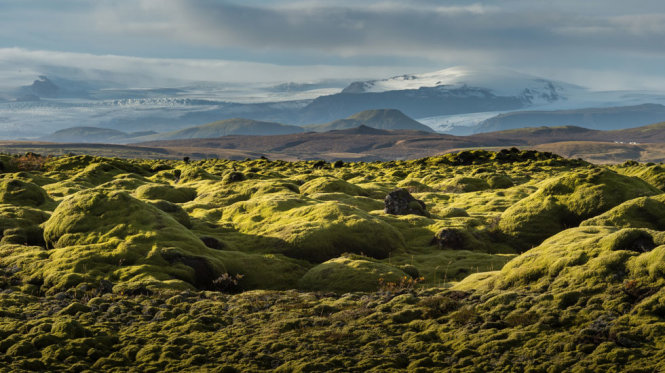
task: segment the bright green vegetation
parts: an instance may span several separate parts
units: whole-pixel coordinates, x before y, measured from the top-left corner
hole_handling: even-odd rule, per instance
[[[498,152],[470,151],[410,161],[335,163],[316,161],[287,162],[262,159],[242,161],[211,160],[188,163],[166,160],[126,160],[86,156],[58,157],[27,170],[3,157],[0,190],[0,371],[70,370],[75,371],[193,371],[421,371],[659,371],[665,369],[665,199],[662,189],[665,170],[658,165],[596,166],[543,153],[515,150]],[[391,215],[384,211],[383,197],[400,186],[426,205],[427,215]]]

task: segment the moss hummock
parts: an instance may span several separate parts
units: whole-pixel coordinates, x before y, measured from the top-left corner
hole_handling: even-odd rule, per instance
[[[396,267],[383,263],[377,261],[367,257],[349,255],[331,259],[310,269],[299,281],[299,286],[306,290],[327,290],[342,293],[356,291],[373,291],[377,290],[382,282],[398,282],[402,279],[409,276],[402,270]]]
[[[604,212],[628,200],[639,197],[655,195],[661,193],[658,189],[641,180],[621,175],[609,170],[598,168],[573,172],[544,181],[539,186],[538,191],[512,206],[502,213],[499,228],[506,234],[514,239],[518,247],[526,248],[539,243],[544,239],[564,229],[577,226],[584,220]]]

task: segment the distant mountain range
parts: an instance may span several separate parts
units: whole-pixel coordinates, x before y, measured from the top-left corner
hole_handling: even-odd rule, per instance
[[[597,162],[618,162],[630,159],[638,159],[657,162],[665,161],[665,122],[629,129],[609,131],[592,130],[574,126],[529,128],[478,134],[470,136],[458,136],[411,130],[383,130],[364,126],[321,133],[312,132],[273,136],[228,136],[211,139],[200,139],[157,141],[138,144],[147,147],[168,149],[179,152],[191,152],[213,156],[235,156],[239,153],[264,155],[273,158],[288,159],[367,160],[413,159],[466,148],[492,148],[521,147],[543,149],[568,156],[584,157]]]
[[[112,129],[93,127],[73,127],[57,131],[50,135],[40,138],[43,141],[75,143],[122,143],[134,138],[152,135],[157,133],[152,131],[128,133]]]
[[[582,90],[581,87],[500,69],[484,69],[465,67],[455,67],[424,74],[405,75],[379,80],[354,82],[337,94],[318,97],[301,111],[301,119],[313,121],[317,118],[332,118],[336,115],[348,115],[353,112],[381,107],[395,108],[414,118],[440,115],[520,109],[536,104],[550,103],[566,99],[569,94]]]
[[[658,104],[644,104],[642,105],[604,108],[592,108],[573,110],[539,111],[520,111],[501,114],[481,122],[473,131],[477,133],[529,127],[573,125],[590,129],[607,130],[620,129],[644,125],[665,120],[665,106]]]
[[[298,133],[306,131],[302,127],[271,122],[266,122],[240,118],[235,118],[214,122],[200,126],[191,127],[176,131],[160,134],[155,134],[135,139],[134,142],[139,141],[169,140],[174,139],[213,138],[231,135],[278,135]]]
[[[495,150],[514,147],[552,152],[566,157],[579,158],[601,163],[615,163],[630,160],[639,160],[645,162],[665,162],[665,122],[628,129],[608,131],[592,130],[574,126],[525,128],[464,136],[458,136],[411,130],[386,130],[363,126],[325,132],[304,132],[292,134],[265,136],[231,135],[207,139],[187,139],[154,141],[128,145],[104,144],[0,141],[0,152],[18,153],[32,151],[42,154],[96,154],[110,156],[160,158],[181,158],[186,156],[192,159],[215,158],[244,159],[265,156],[271,159],[283,159],[287,160],[312,159],[359,161],[413,159],[466,149],[486,149]]]
[[[410,118],[397,110],[389,109],[363,111],[348,118],[318,125],[311,125],[303,127],[272,122],[266,122],[242,118],[236,118],[219,121],[165,133],[127,133],[112,129],[88,127],[74,127],[58,131],[50,135],[41,137],[40,141],[69,142],[122,143],[182,139],[211,138],[233,135],[247,135],[264,136],[294,134],[308,131],[319,132],[324,132],[332,130],[346,129],[364,126],[381,129],[401,129],[433,132],[432,129]]]
[[[665,143],[665,122],[660,122],[655,124],[625,129],[605,131],[599,130],[595,130],[574,126],[552,127],[533,127],[478,134],[466,137],[474,139],[481,139],[486,142],[491,139],[496,140],[511,140],[516,143],[520,143],[526,145],[532,145],[560,141],[595,141],[625,143]]]
[[[70,127],[74,123],[81,123],[87,127],[113,129],[124,133],[153,131],[178,137],[242,134],[255,128],[255,135],[301,132],[294,126],[305,127],[304,131],[322,131],[353,127],[364,123],[353,118],[356,113],[369,110],[395,109],[409,117],[410,126],[404,118],[400,127],[388,126],[384,128],[401,128],[428,131],[421,123],[439,132],[462,135],[530,126],[554,126],[571,125],[600,129],[619,129],[665,120],[661,104],[665,102],[665,92],[594,92],[572,84],[497,68],[479,68],[458,66],[429,73],[401,75],[390,78],[343,83],[338,80],[322,82],[247,85],[197,82],[177,87],[149,87],[135,88],[105,80],[105,75],[89,81],[59,76],[39,76],[32,84],[0,91],[0,138],[13,139],[21,138],[38,139],[44,134]],[[237,118],[280,125],[239,122]],[[114,141],[125,141],[125,136],[118,134]],[[382,128],[383,124],[375,123],[371,127]]]

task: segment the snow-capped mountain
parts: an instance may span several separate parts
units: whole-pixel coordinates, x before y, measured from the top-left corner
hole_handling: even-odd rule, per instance
[[[128,85],[125,80],[101,79],[81,80],[76,76],[34,76],[31,84],[0,88],[0,139],[35,138],[69,127],[96,127],[113,129],[125,132],[144,131],[168,132],[230,118],[239,118],[298,125],[313,125],[331,122],[367,110],[396,109],[439,132],[458,134],[470,134],[478,131],[482,122],[500,114],[519,111],[548,111],[616,107],[654,103],[665,104],[665,93],[629,91],[596,92],[571,84],[499,68],[453,67],[435,72],[405,75],[384,79],[362,81],[349,84],[338,80],[305,83],[289,82],[276,85],[272,83],[234,84],[215,82],[191,82],[179,86],[167,85],[152,86],[137,82],[137,86]]]
[[[402,75],[380,80],[373,80],[353,83],[343,90],[343,93],[375,93],[391,91],[412,90],[437,87],[443,90],[451,91],[466,88],[487,91],[495,96],[518,97],[531,104],[547,103],[566,99],[567,95],[584,88],[575,85],[557,81],[545,79],[505,69],[457,66],[433,72],[418,74]]]

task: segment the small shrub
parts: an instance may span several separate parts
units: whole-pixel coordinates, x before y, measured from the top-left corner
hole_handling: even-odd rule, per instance
[[[424,282],[424,277],[412,278],[408,276],[403,276],[399,281],[393,282],[386,282],[383,278],[379,278],[379,292],[398,293],[406,291],[412,290],[420,283]]]
[[[29,152],[24,155],[20,156],[16,156],[10,160],[10,167],[16,170],[21,171],[40,171],[44,170],[44,166],[47,161],[50,157],[46,157],[30,152]]]
[[[214,288],[220,291],[225,292],[237,292],[238,290],[239,281],[245,276],[241,274],[232,275],[225,273],[220,276],[217,279],[213,280],[213,284]]]

